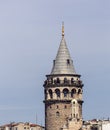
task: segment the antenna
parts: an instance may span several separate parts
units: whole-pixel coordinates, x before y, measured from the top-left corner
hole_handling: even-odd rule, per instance
[[[36,114],[36,125],[37,123],[37,112]]]

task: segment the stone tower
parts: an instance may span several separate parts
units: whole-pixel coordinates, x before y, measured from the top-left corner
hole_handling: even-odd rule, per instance
[[[48,75],[46,75],[46,79],[47,78],[44,82],[44,93],[45,97],[44,101],[45,105],[45,130],[80,130],[82,126],[82,102],[83,104],[82,97],[82,92],[83,85],[81,80],[80,79],[81,75],[77,74],[76,74],[72,59],[71,59],[69,51],[67,47],[66,42],[64,36],[64,25],[62,25],[62,37],[58,51],[55,59],[53,62],[53,67],[51,73]]]

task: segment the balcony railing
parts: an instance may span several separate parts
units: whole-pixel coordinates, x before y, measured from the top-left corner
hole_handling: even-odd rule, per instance
[[[52,87],[57,86],[83,86],[83,84],[81,80],[73,80],[75,81],[69,80],[47,80],[44,82],[44,86],[48,87],[51,86],[51,87],[54,86]]]

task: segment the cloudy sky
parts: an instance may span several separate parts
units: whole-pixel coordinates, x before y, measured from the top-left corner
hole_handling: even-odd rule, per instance
[[[45,79],[45,75],[51,73],[52,64],[57,52],[61,38],[61,27],[62,21],[64,21],[65,27],[65,37],[77,73],[82,75],[82,79],[85,85],[84,88],[84,93],[83,97],[84,101],[83,110],[83,116],[84,120],[96,118],[100,118],[101,119],[110,117],[110,82],[110,16],[110,0],[1,0],[0,3],[0,124],[8,123],[13,121],[17,122],[21,121],[26,122],[31,122],[35,123],[44,124],[44,105],[42,101],[44,97],[43,90],[43,83]]]

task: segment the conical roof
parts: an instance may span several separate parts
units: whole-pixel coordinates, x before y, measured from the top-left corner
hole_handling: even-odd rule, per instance
[[[70,56],[69,50],[68,50],[64,36],[64,25],[62,28],[62,37],[58,51],[56,57],[54,61],[53,67],[51,73],[52,74],[76,74],[73,64],[73,62]]]

